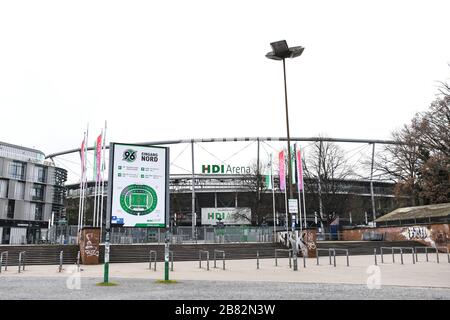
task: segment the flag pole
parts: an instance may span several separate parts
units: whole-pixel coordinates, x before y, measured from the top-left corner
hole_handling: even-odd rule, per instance
[[[102,232],[103,212],[104,190],[105,181],[104,178],[104,173],[106,164],[105,159],[105,153],[106,145],[105,143],[106,139],[106,135],[107,123],[105,119],[104,129],[103,142],[102,148],[104,149],[102,151],[103,155],[102,159],[101,178],[101,185],[102,183],[101,192],[101,197],[100,216],[100,240],[101,242]]]
[[[89,128],[89,124],[87,124],[86,139],[85,147],[84,150],[85,150],[84,155],[84,169],[85,167],[83,181],[84,186],[83,191],[82,211],[82,220],[81,227],[82,229],[85,223],[85,209],[86,197],[87,177],[87,173],[86,175],[87,169],[87,151],[88,147],[87,146],[88,142]]]
[[[307,227],[306,214],[305,194],[305,186],[304,182],[303,173],[302,163],[301,161],[300,165],[302,169],[301,171],[302,189],[303,200],[303,204],[304,212],[303,210],[304,216],[304,225],[305,229]],[[304,151],[304,150],[305,149],[301,150]],[[302,151],[301,154],[303,153]]]
[[[296,150],[295,154],[297,174],[297,184],[298,194],[299,218],[299,224],[300,232],[302,232],[302,224],[303,226],[302,219],[302,212],[301,195],[301,191],[303,187],[303,179],[302,181],[300,166],[302,165],[301,160],[301,149],[300,147],[297,151],[297,144],[295,144],[295,148]]]
[[[97,167],[97,139],[95,139],[93,156],[94,154],[93,171],[94,191],[94,197],[93,216],[93,227],[96,227],[96,218],[97,198],[97,173],[96,175]]]
[[[285,195],[285,210],[286,220],[285,222],[286,230],[287,235],[289,230],[288,211],[288,206],[287,193],[286,174],[286,166],[287,158],[285,153],[283,150],[284,158],[283,156],[284,166],[284,172],[283,176],[285,185],[284,191]],[[287,165],[289,166],[289,161]],[[289,177],[288,178],[289,180]]]
[[[276,217],[275,198],[275,191],[273,173],[273,167],[272,152],[270,155],[270,171],[271,177],[272,195],[273,213],[273,217],[274,235],[274,242],[276,242]]]

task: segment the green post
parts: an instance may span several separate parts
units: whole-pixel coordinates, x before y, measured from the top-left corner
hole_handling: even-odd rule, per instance
[[[169,281],[169,232],[166,232],[165,239],[165,266],[164,279],[165,281]]]
[[[106,233],[105,245],[104,264],[104,283],[108,283],[109,281],[109,257],[110,247],[109,238],[110,234],[108,229]]]

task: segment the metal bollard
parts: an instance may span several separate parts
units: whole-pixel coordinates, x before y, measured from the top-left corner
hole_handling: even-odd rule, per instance
[[[425,248],[426,257],[426,261],[429,262],[428,255],[428,247]]]
[[[155,250],[150,250],[149,253],[149,269],[151,269],[152,261],[152,254],[154,254],[154,260],[153,258],[154,264],[154,271],[156,271],[156,267],[157,253]]]
[[[335,268],[336,266],[336,251],[333,249],[329,249],[330,255],[330,260],[331,258],[331,251],[333,251],[333,264]]]
[[[395,263],[395,257],[394,250],[395,249],[391,248],[392,254],[392,262]]]
[[[63,251],[60,251],[59,260],[59,272],[62,272],[63,260]]]
[[[277,251],[275,248],[275,266],[278,266],[277,261]]]
[[[316,250],[316,261],[317,259],[316,265],[319,265],[319,250]]]
[[[292,256],[292,252],[290,250],[289,252],[289,268],[292,268],[292,264],[291,260]]]
[[[80,272],[80,251],[78,251],[77,256],[77,272]]]
[[[347,265],[349,268],[349,261],[348,248],[346,251],[346,255]]]
[[[0,254],[0,272],[1,274],[1,270],[3,266],[3,256],[6,256],[5,263],[5,269],[3,270],[7,271],[8,261],[8,251],[5,251]]]
[[[415,258],[417,259],[415,259],[418,263],[418,256],[416,247],[413,248],[415,254]]]
[[[258,250],[256,255],[257,257],[257,269],[259,269],[259,251]]]
[[[435,250],[436,248],[436,253],[437,263],[440,263],[439,258],[439,251],[436,247]]]
[[[303,258],[303,267],[306,268],[306,259],[305,254],[302,254]]]
[[[173,251],[169,251],[169,254],[171,258],[171,271],[173,271],[173,260],[174,262],[173,255]]]
[[[377,264],[377,250],[378,249],[374,248],[374,260],[376,266]]]
[[[19,252],[19,256],[18,269],[18,273],[20,273],[21,267],[22,265],[22,270],[24,271],[25,269],[25,265],[26,261],[25,256],[26,258],[26,251],[21,251],[23,252]],[[22,262],[23,263],[23,267],[22,264]]]
[[[383,250],[382,246],[380,249],[381,255],[381,263],[384,263]]]
[[[403,265],[404,264],[403,257],[403,252],[402,248],[400,248],[401,260],[401,264]]]
[[[329,255],[329,264],[331,265],[332,264],[331,259],[331,249],[328,249]]]

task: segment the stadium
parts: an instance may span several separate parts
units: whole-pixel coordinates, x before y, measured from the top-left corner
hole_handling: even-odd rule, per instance
[[[217,223],[216,219],[208,221],[207,216],[215,213],[222,214],[226,211],[240,217],[239,222],[224,222],[228,227],[240,225],[281,229],[286,228],[286,194],[280,190],[277,159],[278,153],[285,147],[286,137],[246,137],[242,138],[189,139],[138,143],[144,145],[165,146],[170,148],[170,226],[177,228],[184,238],[195,237],[197,227],[214,227]],[[326,152],[330,146],[336,147],[341,153],[342,168],[334,168],[350,171],[340,175],[321,172],[320,176],[311,169],[304,175],[304,205],[302,211],[303,225],[307,227],[316,226],[324,228],[324,232],[334,232],[338,229],[330,230],[329,226],[334,221],[340,229],[344,226],[371,225],[376,218],[408,203],[408,199],[395,197],[394,192],[395,182],[383,180],[376,176],[370,165],[377,149],[382,151],[383,145],[396,143],[388,140],[343,139],[322,137],[294,138],[290,139],[305,154],[304,167],[311,167],[313,162],[333,161]],[[80,149],[73,149],[46,155],[55,165],[67,169],[69,176],[67,186],[65,212],[55,219],[55,234],[66,234],[65,238],[75,241],[77,230],[73,226],[77,225],[78,212],[80,200]],[[94,206],[95,184],[94,180],[88,178],[86,192],[86,214],[82,225],[92,225],[92,211]],[[265,177],[271,173],[273,178],[273,188],[267,185]],[[324,159],[314,158],[316,149],[325,150],[320,155]],[[140,231],[125,230],[125,234],[140,234]],[[106,202],[107,181],[105,183],[103,202]],[[294,197],[298,199],[298,191],[294,183]],[[121,225],[113,222],[113,226],[119,231]],[[133,235],[131,242],[140,242]],[[103,217],[105,217],[106,203],[103,207]],[[93,157],[93,153],[87,155],[88,160]],[[92,152],[94,147],[86,148]],[[92,165],[87,168],[89,173]]]

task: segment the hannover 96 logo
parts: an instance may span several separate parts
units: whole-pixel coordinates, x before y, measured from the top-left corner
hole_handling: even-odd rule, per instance
[[[136,155],[137,151],[136,150],[128,149],[123,152],[123,160],[124,160],[128,162],[134,162],[136,159]]]
[[[156,208],[157,204],[157,197],[156,193],[154,189],[146,185],[140,185],[135,184],[127,186],[123,189],[120,195],[120,204],[123,210],[130,214],[138,216],[146,215],[152,212]]]

